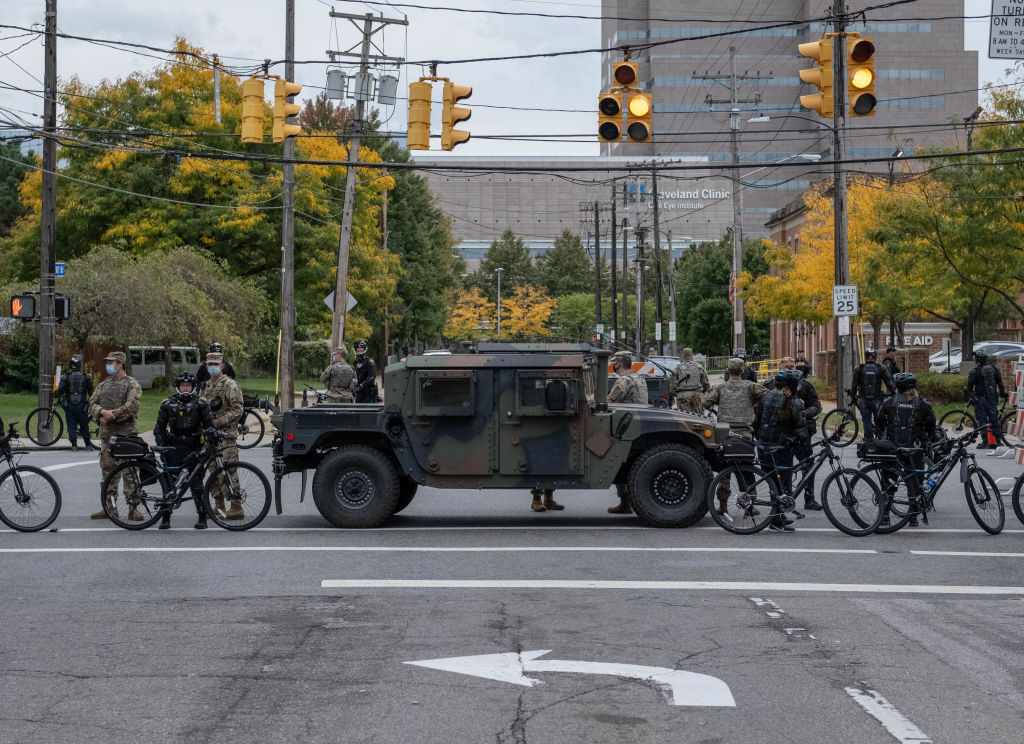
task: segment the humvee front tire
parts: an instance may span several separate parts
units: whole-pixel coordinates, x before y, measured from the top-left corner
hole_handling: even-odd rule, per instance
[[[647,524],[658,527],[686,527],[698,522],[707,512],[705,492],[711,477],[711,470],[704,458],[692,448],[672,443],[667,443],[653,447],[638,456],[629,472],[627,489],[631,506],[636,514]]]
[[[398,475],[391,461],[382,452],[366,446],[352,445],[341,447],[324,457],[316,469],[312,486],[314,502],[321,515],[334,526],[344,528],[369,528],[379,526],[394,513],[400,496]]]
[[[406,476],[399,476],[400,491],[400,495],[393,514],[397,514],[409,506],[416,494],[419,485],[414,481]]]

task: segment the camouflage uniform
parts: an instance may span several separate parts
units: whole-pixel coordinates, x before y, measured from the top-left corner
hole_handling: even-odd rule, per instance
[[[646,383],[642,377],[634,372],[630,371],[617,379],[609,392],[608,399],[611,402],[648,404],[648,395]]]
[[[107,423],[101,422],[99,434],[101,442],[99,461],[101,469],[101,485],[118,464],[110,454],[110,438],[114,435],[129,435],[138,434],[137,417],[141,401],[141,387],[135,379],[127,375],[118,380],[112,375],[99,383],[89,399],[88,405],[89,417],[98,421],[101,409],[111,410],[114,414],[114,420]],[[125,358],[123,352],[112,352],[105,361],[121,361],[123,366]],[[114,498],[115,483],[106,491],[109,499]],[[101,511],[91,515],[95,518],[105,518],[105,514]]]
[[[760,405],[767,393],[767,389],[763,385],[740,378],[744,367],[742,360],[734,358],[729,361],[726,381],[705,394],[702,401],[705,408],[718,405],[718,421],[730,425],[730,433],[752,441],[754,433],[753,426],[756,416],[756,408]],[[730,484],[724,480],[718,485],[717,496],[720,503],[719,513],[727,514],[730,488]]]
[[[239,422],[244,412],[242,392],[237,382],[222,373],[210,379],[206,386],[203,396],[211,405],[214,427],[225,432],[226,436],[220,447],[222,457],[225,462],[234,462],[239,460],[239,452],[236,444]],[[220,511],[224,511],[224,486],[220,482],[212,484],[211,493],[214,499],[214,509]],[[233,501],[226,518],[241,518],[241,502]],[[207,362],[220,362],[220,354],[207,354]],[[238,489],[237,474],[232,470],[231,475],[234,486]],[[213,411],[215,398],[220,398],[220,405]]]
[[[680,363],[673,372],[672,389],[676,397],[677,406],[679,410],[701,415],[704,411],[702,398],[711,388],[707,373],[704,368],[695,361],[688,360]]]
[[[344,361],[336,361],[327,367],[320,376],[320,380],[327,388],[326,401],[331,402],[350,403],[354,401],[354,393],[356,381],[356,375],[353,367]],[[344,360],[345,350],[340,347],[334,350],[334,354],[339,354]]]

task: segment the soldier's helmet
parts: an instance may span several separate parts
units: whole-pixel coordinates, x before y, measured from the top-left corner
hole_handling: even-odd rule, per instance
[[[916,387],[917,383],[916,376],[912,373],[907,372],[896,374],[893,379],[897,391],[902,392]]]
[[[70,362],[70,366],[72,370],[81,370],[83,358],[80,354],[76,354],[71,357]]]
[[[175,379],[175,383],[176,397],[180,400],[187,402],[193,400],[197,394],[196,389],[197,385],[195,376],[190,372],[185,371],[178,374]],[[189,383],[191,387],[189,391],[182,391],[181,386],[185,383]]]
[[[214,342],[209,345],[208,352],[215,353],[222,353],[223,351],[222,345],[218,342]]]
[[[778,372],[775,377],[776,386],[780,388],[783,387],[789,387],[791,391],[795,393],[797,389],[799,381],[802,377],[801,373],[795,370],[783,369]]]
[[[621,363],[628,368],[632,368],[632,354],[628,351],[622,350],[615,353],[611,358],[611,362],[613,366],[617,363]]]
[[[745,365],[743,359],[737,357],[733,357],[728,360],[727,367],[730,372],[742,372]]]

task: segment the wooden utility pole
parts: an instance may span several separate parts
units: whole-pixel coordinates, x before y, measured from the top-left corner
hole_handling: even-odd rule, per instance
[[[616,187],[613,179],[611,190],[611,225],[610,234],[611,244],[610,263],[611,275],[610,279],[612,335],[613,348],[618,348],[619,341],[617,307],[617,267],[616,263],[617,257],[616,245],[617,237],[616,206]]]
[[[48,408],[52,405],[55,362],[55,228],[56,206],[56,84],[57,69],[56,60],[56,0],[46,0],[44,68],[44,111],[43,118],[44,130],[41,208],[40,289],[39,324],[39,373],[38,406]],[[38,435],[50,438],[50,426],[40,423]]]
[[[846,67],[846,12],[844,0],[836,0],[834,8],[836,34],[833,38],[834,105],[833,120],[834,147],[833,151],[834,169],[833,203],[834,213],[834,243],[835,285],[849,285],[848,220],[846,201],[847,183],[844,163],[845,151]],[[840,317],[835,317],[837,388],[837,400],[842,401],[852,375],[851,335],[840,335]],[[848,321],[852,327],[853,318],[849,316]]]
[[[657,290],[656,321],[661,330],[657,342],[659,356],[664,354],[664,340],[667,330],[663,322],[663,298],[662,275],[662,256],[660,246],[659,200],[658,196],[657,167],[652,163],[652,187],[654,202],[653,218],[654,222],[654,249],[655,257]]]
[[[281,334],[280,355],[282,396],[281,410],[293,409],[295,403],[294,352],[295,307],[294,294],[294,137],[286,137],[283,146],[282,213],[282,271],[280,321]],[[295,32],[294,21],[295,11],[294,0],[286,0],[285,47],[285,77],[287,81],[294,81],[294,40]]]
[[[595,272],[595,332],[598,336],[597,346],[603,349],[603,338],[604,330],[602,320],[601,277],[600,221],[600,204],[596,200],[593,205],[594,215],[594,250]]]
[[[628,245],[629,215],[630,211],[627,203],[628,186],[624,181],[622,187],[624,210],[624,216],[622,222],[623,245],[622,254],[622,324],[621,328],[623,348],[627,348],[625,341],[629,329],[628,312]]]

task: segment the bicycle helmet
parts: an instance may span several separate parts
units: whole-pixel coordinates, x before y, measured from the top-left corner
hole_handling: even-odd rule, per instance
[[[196,377],[190,372],[185,371],[178,374],[175,379],[175,388],[178,399],[187,402],[193,400],[197,394],[196,388],[197,386]],[[180,386],[187,381],[191,386],[191,390],[187,392],[180,391]]]
[[[894,376],[893,381],[897,391],[902,392],[911,389],[916,388],[917,382],[916,376],[912,373],[907,372],[905,373],[899,373]]]
[[[83,358],[80,354],[76,354],[71,357],[70,362],[70,367],[72,371],[81,370]]]
[[[865,350],[865,359],[873,359],[871,360],[877,359],[877,351],[873,348],[870,347]]]
[[[776,388],[787,387],[795,393],[802,375],[797,370],[783,369],[778,372],[775,376]]]

